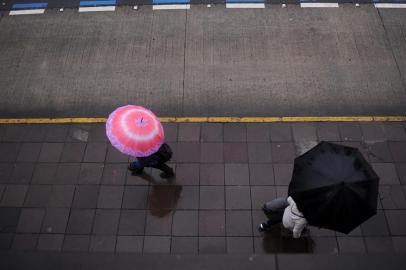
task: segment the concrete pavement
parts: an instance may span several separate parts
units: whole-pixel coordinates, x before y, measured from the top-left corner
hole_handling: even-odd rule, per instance
[[[0,87],[2,95],[0,102],[0,117],[104,117],[118,105],[131,103],[149,107],[161,116],[269,116],[314,115],[406,115],[405,73],[406,69],[406,47],[404,37],[406,18],[404,10],[379,10],[370,5],[364,5],[359,8],[349,5],[328,9],[303,9],[297,6],[275,7],[258,10],[226,10],[223,5],[210,7],[195,5],[189,11],[152,11],[150,6],[135,11],[128,7],[118,7],[115,12],[80,14],[75,10],[67,9],[63,12],[48,9],[44,15],[26,16],[4,16],[0,22]]]

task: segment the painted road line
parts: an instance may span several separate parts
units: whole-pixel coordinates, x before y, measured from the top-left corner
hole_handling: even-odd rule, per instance
[[[264,123],[287,122],[406,122],[406,116],[315,116],[317,117],[310,116],[300,117],[298,117],[160,117],[160,122],[186,123]],[[82,123],[105,123],[108,118],[4,118],[0,120],[0,124],[59,124]]]
[[[42,2],[40,3],[25,3],[15,4],[12,6],[12,10],[19,9],[27,10],[30,9],[43,9],[47,7],[48,5],[48,3]]]
[[[190,0],[153,0],[153,4],[186,4],[190,3]]]
[[[93,6],[91,7],[98,6],[112,6],[116,5],[116,0],[103,0],[99,1],[80,1],[80,6],[86,7]]]
[[[374,4],[376,8],[406,8],[406,4],[394,3],[376,3]]]
[[[301,8],[337,8],[339,7],[338,3],[302,3],[300,4]]]
[[[153,5],[152,8],[154,10],[189,10],[190,8],[190,4],[172,4],[170,5]]]
[[[261,9],[265,8],[265,4],[263,3],[226,3],[226,8],[231,9]]]
[[[115,11],[116,6],[98,6],[96,7],[79,7],[79,12],[93,12],[110,11]]]
[[[26,10],[11,10],[9,13],[10,16],[19,15],[25,15],[40,14],[44,14],[45,10],[46,9],[30,9]]]

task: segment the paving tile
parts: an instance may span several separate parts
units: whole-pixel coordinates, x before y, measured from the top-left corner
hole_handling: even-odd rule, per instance
[[[40,143],[22,143],[17,158],[17,162],[36,162],[38,159],[41,149],[42,144]]]
[[[200,162],[200,155],[201,157],[200,150],[200,143],[194,142],[178,142],[177,145],[176,157],[176,161],[182,163],[189,163]]]
[[[69,208],[47,208],[46,211],[45,217],[42,226],[41,232],[44,233],[54,233],[52,234],[59,233],[64,234],[65,232],[69,216],[70,210]]]
[[[339,253],[366,253],[366,250],[363,238],[361,237],[337,237],[337,240],[339,249]]]
[[[1,207],[0,210],[0,232],[5,233],[11,233],[16,231],[16,229],[20,215],[21,209],[19,208],[9,208]]]
[[[222,254],[226,253],[226,242],[225,237],[199,237],[199,254]]]
[[[392,241],[395,252],[400,253],[405,253],[406,251],[406,237],[392,237]]]
[[[287,142],[283,142],[279,143],[272,143],[271,146],[271,153],[273,160],[274,163],[293,163],[293,162],[295,158],[295,147],[293,143]]]
[[[100,189],[99,194],[97,206],[99,208],[121,208],[122,202],[123,192],[124,190],[123,186],[104,186],[102,185]]]
[[[361,141],[362,139],[362,132],[360,127],[358,123],[353,123],[349,122],[351,123],[339,123],[340,136],[342,140],[347,141]]]
[[[6,187],[6,185],[4,184],[0,184],[0,202],[4,191]]]
[[[405,185],[406,183],[406,163],[397,163],[395,164],[396,168],[397,174],[399,178],[401,183]]]
[[[116,149],[110,144],[107,147],[106,163],[127,163],[129,159],[130,158],[126,155],[120,152]]]
[[[316,124],[316,130],[319,142],[320,141],[339,141],[341,140],[338,127],[338,124],[333,122],[321,122]]]
[[[247,135],[246,124],[242,123],[225,123],[223,127],[224,129],[224,142],[246,142],[247,138]]]
[[[86,147],[86,151],[85,152],[83,161],[86,162],[104,162],[105,160],[106,155],[107,151],[107,143],[103,142],[95,142],[93,143],[88,143]]]
[[[64,239],[64,235],[62,234],[42,234],[39,236],[37,250],[44,251],[61,251]]]
[[[66,141],[71,142],[87,142],[88,140],[90,128],[90,125],[86,124],[73,124],[69,126],[68,134],[66,138]]]
[[[200,209],[225,209],[225,201],[224,186],[201,186],[200,189],[200,201],[199,206],[200,204]]]
[[[28,190],[26,196],[24,204],[25,207],[46,207],[52,191],[52,186],[50,185],[31,185]]]
[[[90,128],[88,136],[88,141],[91,142],[107,142],[108,140],[106,133],[106,129],[104,124],[90,124],[89,126]]]
[[[101,183],[101,179],[103,174],[104,164],[102,163],[82,163],[81,166],[78,178],[78,183],[81,184],[92,184],[96,185]]]
[[[183,123],[179,125],[178,130],[178,141],[200,141],[200,123]]]
[[[59,161],[62,154],[63,147],[63,143],[43,143],[41,149],[38,160],[38,162],[57,162]]]
[[[385,131],[387,140],[390,141],[405,141],[406,139],[406,131],[404,127],[403,127],[401,123],[397,123],[390,122],[382,124],[384,125],[384,127]]]
[[[155,215],[165,215],[170,212],[171,209],[174,209],[182,191],[182,186],[176,185],[154,185],[149,188],[148,203],[148,207],[151,213]]]
[[[405,235],[406,233],[406,210],[386,210],[385,212],[386,218],[388,222],[389,228],[392,235]]]
[[[145,226],[146,212],[145,210],[121,210],[121,213],[118,234],[121,235],[144,235]]]
[[[13,164],[5,163],[0,163],[0,183],[9,183],[9,180],[13,172],[14,168]]]
[[[177,164],[176,169],[176,173],[175,180],[176,178],[176,183],[182,185],[198,185],[199,183],[199,164],[197,163],[185,163],[181,164]]]
[[[90,236],[86,235],[66,235],[64,241],[62,250],[65,252],[86,252],[89,250],[90,240]]]
[[[29,184],[31,181],[33,174],[35,166],[35,164],[33,163],[16,163],[14,166],[13,172],[9,180],[10,183],[17,184]]]
[[[248,150],[247,145],[246,143],[230,142],[229,143],[225,143],[223,144],[224,158],[224,162],[227,163],[244,163],[248,162]]]
[[[291,128],[291,124],[285,123],[272,123],[270,125],[271,141],[276,142],[288,142],[293,140],[293,134]]]
[[[384,212],[378,210],[375,216],[374,216],[370,218],[361,225],[362,234],[365,236],[382,236],[389,235],[389,231]]]
[[[11,247],[13,241],[14,235],[15,234],[9,233],[0,233],[0,251],[7,250],[9,250]]]
[[[253,238],[251,237],[228,237],[226,238],[227,244],[227,253],[232,254],[250,254],[254,253],[253,242]]]
[[[22,207],[24,202],[25,197],[28,190],[28,186],[26,185],[8,185],[3,193],[2,200],[0,205],[3,207]]]
[[[403,189],[402,190],[402,186],[398,185],[387,185],[383,186],[379,186],[379,195],[382,205],[383,209],[406,209],[406,196]]]
[[[251,209],[251,204],[250,187],[248,186],[226,186],[226,209]]]
[[[22,139],[25,142],[40,142],[44,141],[47,131],[49,125],[45,124],[34,124],[30,125],[27,125],[25,129],[26,129],[26,131]]]
[[[183,186],[182,189],[180,196],[176,205],[176,209],[181,210],[195,210],[199,209],[199,187],[197,186]]]
[[[338,246],[336,237],[316,237],[312,238],[312,253],[319,254],[337,254],[338,252]]]
[[[271,153],[271,144],[269,143],[249,143],[247,144],[248,148],[248,159],[250,163],[268,163],[272,162]]]
[[[146,224],[145,235],[164,235],[168,236],[171,235],[172,229],[172,213],[170,212],[165,215],[156,215],[148,210],[146,218]]]
[[[198,252],[198,238],[196,237],[172,237],[171,242],[171,253],[174,254],[197,254]]]
[[[33,251],[36,249],[38,241],[38,234],[16,234],[14,237],[11,249],[13,250],[24,251]]]
[[[199,213],[199,221],[198,225],[199,229],[199,236],[225,236],[226,227],[225,218],[225,211],[221,210],[200,210]]]
[[[177,236],[197,236],[198,234],[198,211],[185,211],[179,210],[174,213],[173,218],[172,231],[172,235]]]
[[[72,209],[70,214],[67,228],[66,233],[69,234],[90,234],[92,229],[93,219],[94,221],[95,210],[89,209]]]
[[[12,142],[17,142],[22,141],[27,131],[28,125],[8,125],[6,129],[5,133],[3,136],[3,141],[9,142],[14,141]]]
[[[113,185],[124,185],[126,179],[126,175],[128,168],[127,169],[128,164],[106,164],[103,171],[102,182],[102,184]]]
[[[117,239],[116,248],[116,252],[125,253],[142,253],[144,236],[118,236]]]
[[[318,144],[317,141],[295,141],[296,156],[299,156],[305,153],[314,147]]]
[[[143,252],[146,253],[158,253],[169,254],[170,252],[171,239],[170,237],[162,236],[145,236],[144,241],[144,247]]]
[[[74,185],[54,185],[52,189],[52,192],[48,201],[48,207],[71,207],[72,202],[74,197],[75,187]]]
[[[321,237],[329,236],[332,237],[336,236],[336,232],[334,231],[322,228],[315,227],[311,226],[308,226],[307,229],[308,229],[308,233],[310,236]],[[347,235],[343,235],[340,237],[348,237]],[[361,233],[360,234],[361,236]]]
[[[86,144],[84,143],[65,143],[64,146],[62,154],[60,160],[62,162],[81,162],[83,158],[86,146]]]
[[[95,218],[93,228],[93,234],[112,235],[113,235],[117,234],[119,222],[120,214],[120,210],[102,209],[97,209],[95,214]]]
[[[201,141],[206,142],[222,142],[223,140],[223,124],[217,123],[202,123],[201,126]]]
[[[55,178],[55,184],[75,184],[77,183],[81,164],[77,163],[59,163]]]
[[[247,123],[247,141],[250,142],[269,142],[270,140],[270,129],[269,124],[265,123]]]
[[[396,162],[406,162],[406,142],[404,141],[400,142],[389,142],[389,147],[392,154],[393,160]]]
[[[177,140],[178,128],[178,124],[176,123],[162,123],[164,130],[165,138],[166,142],[176,142]]]
[[[126,186],[124,192],[123,199],[122,208],[129,209],[146,209],[147,207],[148,191],[148,187],[146,186]]]
[[[362,236],[363,234],[362,229],[361,231],[361,226],[359,226],[354,229],[348,234],[340,233],[341,232],[336,232],[336,234],[338,237],[347,236]]]
[[[260,208],[264,205],[263,204],[276,198],[276,191],[275,187],[269,186],[251,186],[252,209],[262,209]]]
[[[45,138],[45,141],[48,142],[64,142],[67,136],[69,128],[69,125],[63,124],[52,124],[54,125],[49,125],[47,131]]]
[[[203,163],[219,163],[223,162],[224,159],[223,154],[223,143],[215,142],[210,142],[204,143],[205,142],[201,143],[201,149],[200,153],[201,153],[200,161]]]
[[[39,233],[41,229],[41,225],[45,215],[45,210],[41,209],[23,208],[22,208],[17,228],[17,232],[26,233]]]
[[[375,142],[367,144],[369,157],[369,161],[372,162],[392,162],[392,157],[387,142]]]
[[[316,127],[314,123],[293,123],[292,125],[293,135],[294,141],[317,141]]]
[[[250,172],[250,176],[249,180],[251,185],[274,185],[275,183],[274,177],[273,168],[271,163],[261,164],[257,163],[259,164],[250,164],[249,170]]]
[[[54,184],[55,182],[56,174],[58,166],[58,164],[56,163],[44,163],[42,164],[40,163],[36,165],[32,179],[32,184]]]
[[[384,126],[375,122],[371,122],[371,123],[366,122],[364,123],[360,123],[361,131],[362,129],[363,140],[366,141],[384,141],[387,139],[385,130]]]
[[[273,166],[275,182],[276,185],[289,185],[290,182],[292,177],[293,169],[293,164],[274,164]]]
[[[225,173],[224,164],[220,163],[215,163],[211,164],[201,164],[200,167],[200,185],[224,185]]]
[[[115,251],[116,241],[116,236],[98,235],[93,235],[91,236],[90,245],[90,251],[93,252],[110,252],[110,253]]]
[[[225,185],[249,185],[250,183],[250,175],[249,168],[248,164],[225,164]]]
[[[261,234],[258,230],[259,225],[262,223],[267,221],[267,218],[263,211],[258,208],[257,208],[258,210],[253,209],[251,213],[252,213],[253,234],[255,236],[262,236],[262,232]]]
[[[391,237],[365,237],[365,241],[366,247],[368,253],[386,253],[393,252],[394,250],[392,239]]]
[[[377,175],[379,176],[380,180],[380,185],[400,184],[399,178],[398,178],[397,174],[396,169],[393,163],[371,163],[372,166]]]
[[[228,211],[230,210],[226,211],[226,235],[229,236],[252,236],[253,234],[252,218],[251,211]]]

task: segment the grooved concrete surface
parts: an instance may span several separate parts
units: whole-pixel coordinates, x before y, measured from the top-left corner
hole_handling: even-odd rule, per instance
[[[332,9],[303,9],[297,6],[275,7],[258,10],[227,10],[223,5],[210,8],[194,5],[190,11],[152,11],[148,5],[135,12],[129,7],[118,7],[116,12],[83,14],[69,8],[63,12],[48,9],[45,15],[27,16],[4,16],[0,22],[0,117],[104,117],[117,106],[129,103],[147,106],[161,116],[263,116],[318,115],[406,115],[406,44],[405,40],[406,10],[377,10],[371,4],[356,8],[351,4]]]

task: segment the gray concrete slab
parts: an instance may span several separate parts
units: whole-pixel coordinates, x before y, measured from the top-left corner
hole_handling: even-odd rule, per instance
[[[45,15],[25,16],[4,16],[0,21],[0,89],[2,96],[0,103],[0,117],[104,117],[117,106],[130,103],[149,107],[161,116],[267,116],[312,115],[406,115],[406,94],[405,83],[406,73],[405,10],[377,10],[371,4],[356,8],[352,5],[343,5],[337,9],[304,9],[293,5],[286,8],[275,6],[260,10],[228,10],[222,4],[208,8],[203,5],[194,5],[189,11],[152,11],[150,6],[142,6],[137,12],[128,7],[118,7],[115,12],[78,13],[76,9],[67,9],[63,12],[48,9]]]

